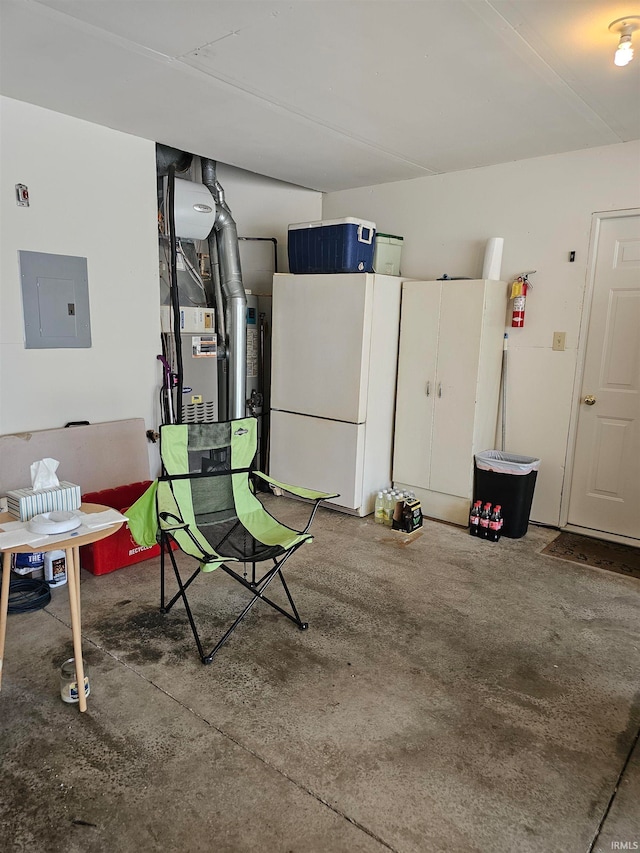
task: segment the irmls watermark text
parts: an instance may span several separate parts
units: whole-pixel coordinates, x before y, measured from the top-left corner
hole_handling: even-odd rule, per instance
[[[640,850],[640,841],[636,840],[627,841],[611,841],[611,850]]]

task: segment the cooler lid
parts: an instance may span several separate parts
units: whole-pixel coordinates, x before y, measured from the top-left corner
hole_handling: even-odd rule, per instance
[[[346,217],[340,219],[315,221],[289,224],[287,229],[292,230],[314,228],[329,226],[348,224],[353,224],[373,230],[377,227],[374,222],[364,220],[353,217]]]

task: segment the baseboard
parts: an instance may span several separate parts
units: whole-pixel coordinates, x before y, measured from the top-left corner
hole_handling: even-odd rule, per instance
[[[597,530],[582,527],[570,524],[566,524],[561,530],[579,534],[593,538],[600,539],[630,546],[640,548],[640,539],[632,538]]]

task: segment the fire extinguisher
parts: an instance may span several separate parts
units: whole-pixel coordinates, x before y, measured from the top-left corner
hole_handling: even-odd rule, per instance
[[[517,328],[522,328],[524,325],[527,291],[533,288],[527,277],[535,272],[534,270],[523,274],[513,281],[512,285],[511,296],[513,300],[512,321],[511,326]]]

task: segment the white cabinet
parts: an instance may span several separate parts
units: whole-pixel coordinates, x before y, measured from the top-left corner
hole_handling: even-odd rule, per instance
[[[271,415],[270,428],[270,475],[282,481],[326,492],[339,492],[341,496],[329,502],[336,508],[363,516],[373,511],[376,492],[389,484],[391,475],[394,410],[402,278],[382,275],[357,273],[328,275],[275,275],[273,290]]]
[[[411,488],[420,499],[424,515],[462,524],[467,524],[473,481],[473,457],[476,452],[494,447],[497,420],[507,295],[506,282],[483,280],[447,280],[443,281],[404,281],[403,286],[395,428],[393,479],[398,488]]]

